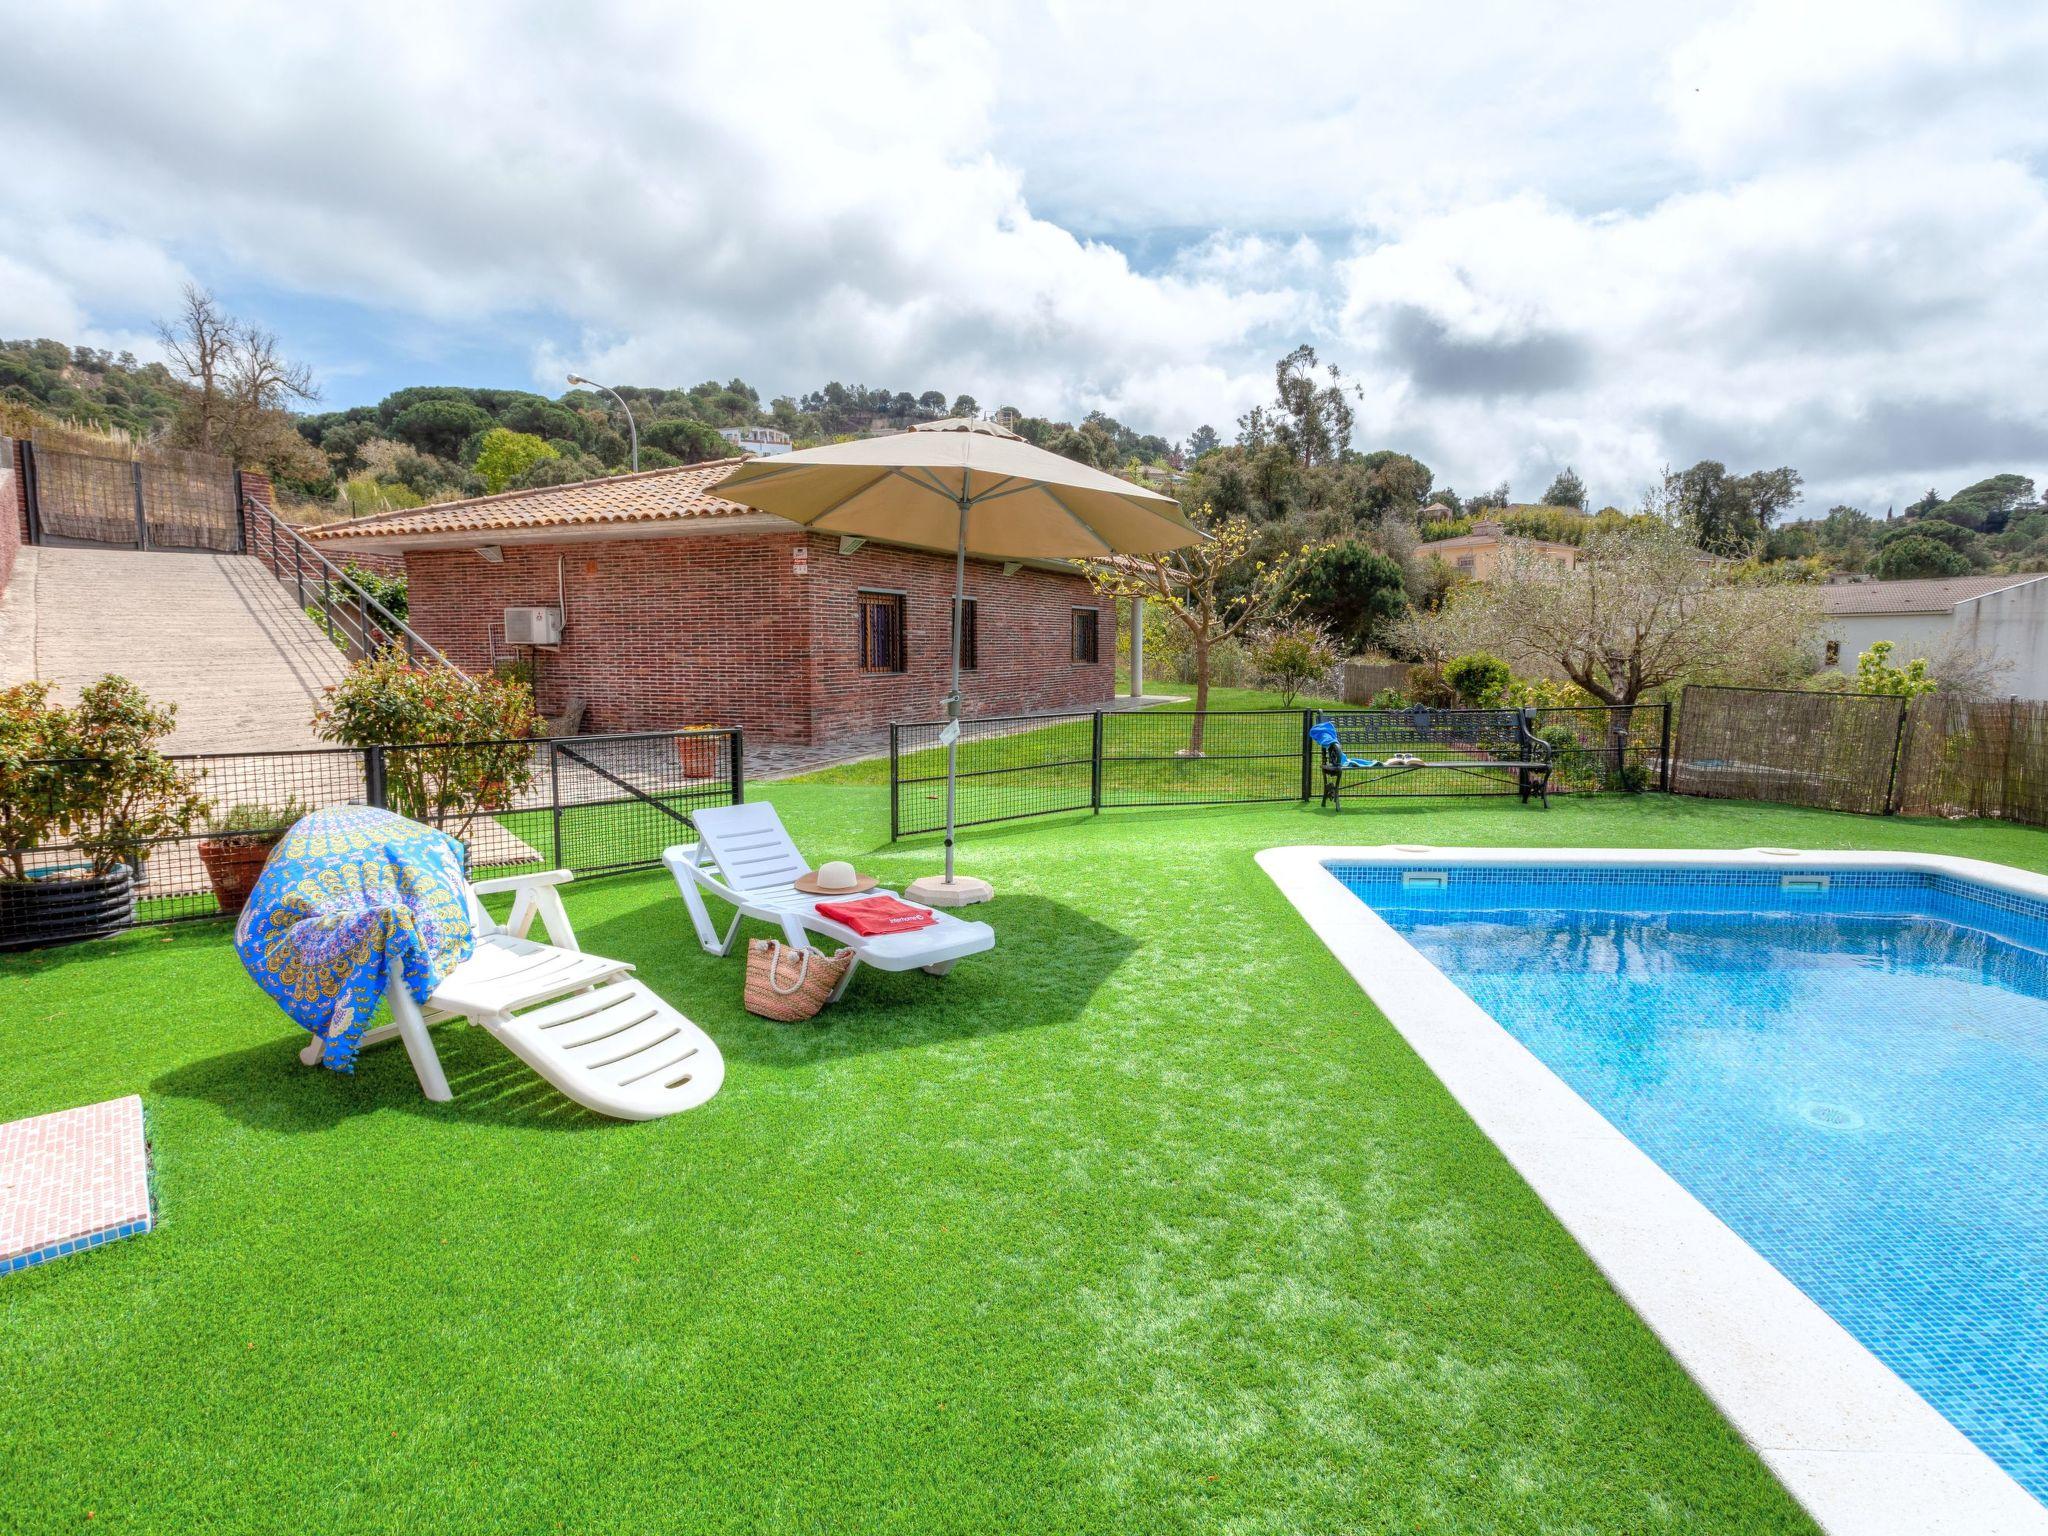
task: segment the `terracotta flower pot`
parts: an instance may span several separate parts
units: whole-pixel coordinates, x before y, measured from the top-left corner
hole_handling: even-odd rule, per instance
[[[684,777],[695,779],[715,778],[721,775],[728,738],[722,735],[698,734],[691,728],[687,728],[675,738],[681,771]]]
[[[206,870],[222,915],[237,917],[248,899],[272,851],[272,844],[233,838],[201,841],[198,846],[199,857]]]

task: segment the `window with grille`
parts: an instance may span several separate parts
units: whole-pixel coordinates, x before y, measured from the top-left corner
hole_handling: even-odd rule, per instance
[[[970,598],[960,603],[960,614],[962,622],[960,641],[960,664],[963,670],[976,670],[978,665],[978,601]]]
[[[859,664],[862,672],[899,673],[906,671],[905,618],[905,598],[900,594],[861,592],[857,594],[859,619]]]
[[[1076,663],[1095,663],[1098,658],[1098,635],[1099,615],[1096,609],[1077,609],[1072,611],[1072,660]]]

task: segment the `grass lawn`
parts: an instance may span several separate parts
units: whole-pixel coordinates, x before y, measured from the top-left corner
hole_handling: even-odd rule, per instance
[[[962,865],[995,881],[999,948],[942,980],[865,974],[824,1026],[771,1026],[740,1010],[741,964],[698,952],[671,886],[655,874],[596,880],[567,893],[587,947],[627,957],[718,1040],[730,1065],[725,1090],[703,1110],[643,1126],[604,1122],[566,1105],[480,1030],[437,1031],[457,1101],[428,1106],[397,1048],[373,1050],[352,1078],[299,1068],[296,1032],[238,971],[225,926],[194,924],[0,962],[0,1119],[140,1091],[149,1111],[162,1224],[156,1233],[0,1280],[0,1527],[96,1530],[1058,1532],[1801,1532],[1806,1520],[1254,867],[1257,848],[1306,841],[1933,848],[2048,869],[2048,835],[1998,825],[1913,823],[1653,797],[1563,802],[1547,815],[1496,802],[1131,812],[997,828],[966,839]],[[934,865],[932,841],[886,848],[879,790],[797,782],[767,791],[816,856],[849,855],[898,883]]]

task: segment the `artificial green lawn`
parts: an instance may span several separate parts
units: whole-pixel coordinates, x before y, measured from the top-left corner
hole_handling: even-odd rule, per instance
[[[2048,869],[2048,835],[1998,825],[1915,823],[1653,797],[1562,802],[1548,814],[1487,801],[1084,815],[970,835],[963,866],[994,879],[999,947],[943,979],[865,974],[822,1026],[771,1026],[740,1011],[741,962],[701,954],[665,877],[615,876],[567,892],[586,946],[628,958],[718,1040],[730,1068],[724,1091],[704,1109],[644,1126],[605,1122],[569,1107],[480,1030],[437,1030],[456,1102],[427,1105],[397,1048],[373,1050],[349,1079],[296,1065],[297,1033],[240,973],[221,924],[162,929],[0,963],[0,1119],[140,1091],[149,1112],[162,1225],[155,1233],[0,1280],[0,1528],[195,1530],[1153,1531],[1774,1532],[1810,1530],[1803,1516],[1253,866],[1257,848],[1306,841],[1933,848]],[[887,813],[877,789],[796,783],[767,791],[814,856],[850,855],[895,882],[933,865],[933,842],[881,848]]]

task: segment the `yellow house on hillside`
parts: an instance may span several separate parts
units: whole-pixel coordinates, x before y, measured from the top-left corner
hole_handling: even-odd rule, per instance
[[[1471,580],[1484,581],[1491,579],[1497,571],[1504,549],[1509,547],[1545,558],[1567,567],[1576,566],[1581,552],[1576,545],[1509,535],[1500,521],[1487,520],[1474,523],[1469,534],[1421,543],[1416,548],[1417,557],[1435,556],[1461,576]]]

